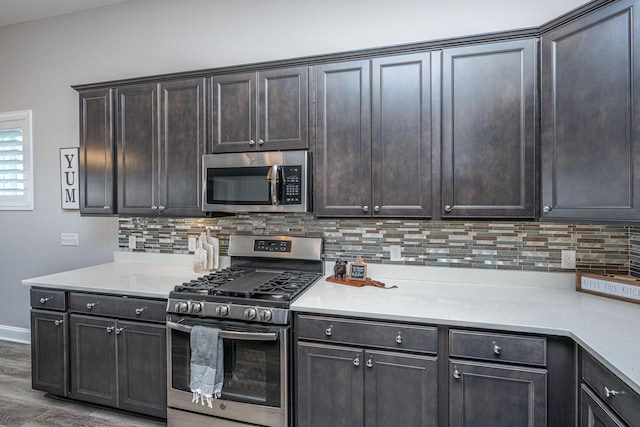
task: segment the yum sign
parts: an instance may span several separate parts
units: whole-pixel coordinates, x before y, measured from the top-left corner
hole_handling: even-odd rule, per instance
[[[78,166],[78,148],[60,148],[60,155],[61,179],[61,195],[62,209],[79,209],[79,194],[78,183],[79,179]]]

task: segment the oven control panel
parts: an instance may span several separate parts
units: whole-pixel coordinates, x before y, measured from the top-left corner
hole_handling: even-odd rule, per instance
[[[198,301],[182,300],[178,300],[170,298],[168,302],[167,312],[201,317],[235,320],[240,320],[270,324],[288,324],[289,320],[289,309],[271,308],[250,305],[232,304]]]
[[[259,252],[280,252],[289,253],[291,252],[292,242],[289,240],[255,240],[254,245],[254,251]]]

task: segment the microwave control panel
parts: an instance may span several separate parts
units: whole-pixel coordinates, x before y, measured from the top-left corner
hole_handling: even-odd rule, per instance
[[[296,204],[301,204],[302,185],[303,181],[302,176],[302,168],[299,166],[281,166],[284,179],[284,193],[282,199],[283,204],[287,205]]]

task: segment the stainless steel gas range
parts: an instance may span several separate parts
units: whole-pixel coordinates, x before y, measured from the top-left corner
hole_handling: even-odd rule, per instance
[[[232,235],[229,242],[230,267],[177,286],[170,294],[167,309],[168,341],[168,426],[205,426],[215,419],[215,425],[220,427],[247,426],[289,427],[291,423],[291,324],[289,307],[292,301],[323,275],[322,238],[278,236],[256,236]],[[216,329],[223,344],[224,378],[221,395],[212,405],[193,402],[193,394],[190,390],[191,332],[196,325]]]

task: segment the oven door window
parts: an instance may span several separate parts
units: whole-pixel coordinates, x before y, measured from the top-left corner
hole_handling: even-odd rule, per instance
[[[271,192],[271,187],[267,175],[271,168],[265,167],[210,168],[207,169],[206,176],[206,203],[211,204],[256,205],[272,205]]]
[[[281,391],[280,386],[281,376],[280,339],[273,341],[251,341],[224,339],[224,381],[222,391],[222,399],[276,407],[280,407],[280,399]],[[173,389],[189,392],[190,370],[190,337],[189,333],[171,329],[171,336],[171,384]]]

